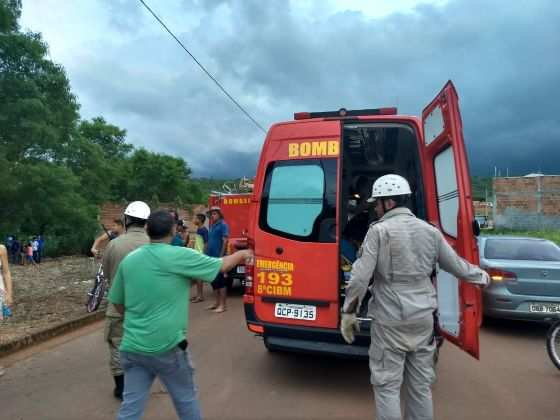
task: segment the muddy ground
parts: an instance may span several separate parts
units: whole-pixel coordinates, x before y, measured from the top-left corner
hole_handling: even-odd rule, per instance
[[[0,344],[65,321],[77,318],[86,314],[85,304],[87,293],[93,285],[96,269],[96,263],[92,258],[84,257],[65,257],[44,261],[36,267],[30,266],[11,266],[14,289],[13,317],[0,321]]]

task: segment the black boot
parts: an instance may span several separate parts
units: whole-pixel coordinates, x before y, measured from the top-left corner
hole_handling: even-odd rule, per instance
[[[121,400],[123,399],[124,381],[124,375],[113,376],[115,382],[114,395],[117,399]]]

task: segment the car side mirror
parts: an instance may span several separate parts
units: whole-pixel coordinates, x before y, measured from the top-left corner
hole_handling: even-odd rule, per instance
[[[480,235],[481,229],[478,221],[475,218],[472,223],[472,227],[474,236],[478,237]]]

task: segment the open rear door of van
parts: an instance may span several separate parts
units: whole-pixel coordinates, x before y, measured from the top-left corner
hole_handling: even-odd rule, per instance
[[[424,139],[424,177],[429,221],[437,225],[443,233],[445,237],[458,254],[473,264],[479,265],[478,250],[473,230],[474,219],[468,163],[463,137],[461,116],[459,110],[457,92],[450,80],[438,95],[423,111],[422,116]],[[437,280],[437,288],[439,308],[439,328],[446,338],[476,358],[479,358],[479,328],[482,314],[481,293],[478,287],[459,280],[447,272],[438,269]]]

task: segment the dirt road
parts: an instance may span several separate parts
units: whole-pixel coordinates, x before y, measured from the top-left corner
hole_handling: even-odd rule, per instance
[[[231,298],[229,311],[221,315],[207,313],[200,305],[192,305],[190,340],[196,368],[204,419],[374,419],[373,400],[366,363],[313,356],[267,353],[259,339],[244,329],[241,297]],[[478,362],[448,344],[444,346],[438,369],[439,378],[434,390],[436,418],[441,420],[492,419],[524,420],[529,419],[559,419],[560,371],[556,370],[547,358],[544,346],[544,327],[520,323],[493,323],[484,327],[482,334],[482,360]],[[34,354],[16,354],[0,362],[7,366],[7,372],[0,380],[0,415],[2,419],[46,420],[81,419],[114,419],[119,404],[111,397],[112,382],[106,366],[107,353],[102,341],[102,323],[54,343],[48,343],[34,350]],[[170,398],[155,386],[144,419],[175,419]]]

